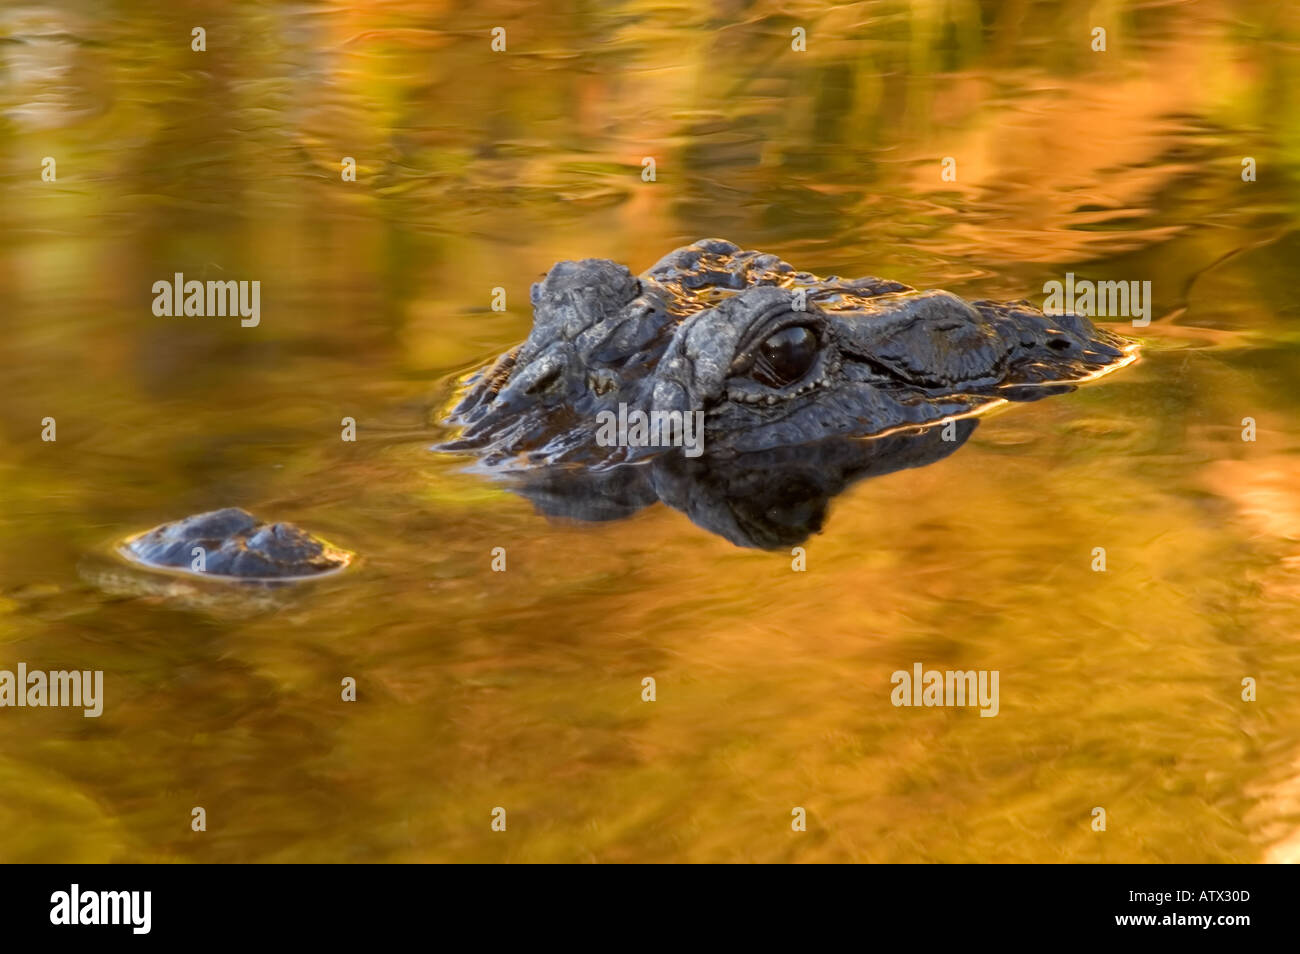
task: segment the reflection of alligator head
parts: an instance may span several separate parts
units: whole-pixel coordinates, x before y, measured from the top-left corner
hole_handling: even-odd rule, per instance
[[[685,513],[693,522],[739,546],[780,550],[798,544],[821,529],[829,499],[859,480],[933,463],[960,448],[975,428],[976,420],[967,419],[906,433],[901,432],[873,439],[829,438],[802,446],[776,448],[735,457],[690,459],[678,454],[665,454],[643,463],[596,469],[561,467],[540,468],[508,476],[512,486],[547,516],[601,522],[626,517],[658,500]]]
[[[437,449],[476,453],[489,470],[506,476],[546,514],[594,520],[625,516],[659,499],[685,512],[697,523],[740,545],[773,548],[797,543],[820,527],[828,499],[856,480],[935,462],[962,444],[975,425],[966,417],[1006,401],[1030,401],[1056,393],[1132,361],[1132,344],[1076,315],[1048,316],[1026,302],[967,302],[944,291],[923,292],[883,279],[820,279],[775,258],[718,240],[704,240],[669,254],[641,277],[606,259],[558,263],[533,290],[534,325],[527,340],[472,376],[448,420],[460,433]],[[691,447],[692,421],[701,421],[703,440]]]
[[[802,445],[830,437],[867,436],[971,414],[1001,402],[1042,397],[1045,386],[1095,377],[1132,359],[1128,343],[1079,316],[1047,316],[1027,303],[967,302],[945,291],[920,291],[883,279],[823,279],[797,271],[781,260],[715,239],[673,251],[639,278],[611,260],[560,262],[533,288],[534,324],[528,339],[467,380],[468,390],[448,417],[461,433],[439,449],[474,452],[492,469],[509,470],[566,463],[597,468],[663,454],[665,443],[681,444],[690,420],[703,421],[703,453],[716,458]],[[614,435],[607,422],[632,420],[638,415],[655,424],[634,441],[635,426]]]

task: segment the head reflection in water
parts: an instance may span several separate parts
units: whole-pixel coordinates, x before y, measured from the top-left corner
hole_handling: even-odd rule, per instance
[[[685,513],[693,523],[740,546],[764,549],[784,549],[800,543],[822,528],[830,499],[859,480],[934,463],[960,447],[975,429],[976,420],[964,419],[910,433],[899,433],[871,439],[831,438],[809,444],[725,458],[689,459],[678,453],[663,454],[647,462],[597,470],[554,467],[516,473],[507,478],[511,488],[529,498],[543,515],[587,521],[604,521],[625,518],[658,501]]]
[[[459,432],[437,450],[472,453],[493,474],[506,475],[546,513],[591,520],[625,516],[659,499],[738,545],[775,548],[798,542],[820,527],[829,498],[857,479],[930,463],[960,446],[974,427],[968,416],[1006,402],[1036,400],[1125,365],[1135,358],[1132,344],[1076,315],[1045,315],[1027,302],[969,302],[944,291],[919,291],[884,278],[817,278],[774,257],[713,239],[673,251],[639,278],[611,260],[560,262],[533,288],[534,324],[527,340],[466,380],[464,393],[445,421]]]

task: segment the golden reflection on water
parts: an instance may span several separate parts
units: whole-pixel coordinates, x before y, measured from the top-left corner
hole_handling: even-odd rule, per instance
[[[1094,8],[1084,3],[758,3],[742,6],[443,4],[104,4],[75,13],[30,6],[0,11],[0,290],[5,310],[0,415],[0,667],[104,669],[107,698],[100,720],[57,709],[0,709],[0,861],[561,860],[1291,861],[1300,851],[1300,751],[1298,346],[1294,274],[1300,149],[1295,10],[1223,3],[1108,5],[1108,53],[1088,50]],[[934,465],[861,483],[839,497],[800,574],[785,556],[737,549],[663,506],[608,524],[547,523],[522,499],[427,449],[455,377],[527,334],[529,284],[557,259],[601,255],[643,270],[673,247],[712,234],[766,250],[816,274],[877,275],[977,298],[1031,298],[1060,275],[1154,282],[1154,323],[1140,331],[1144,360],[1078,392],[987,416],[965,447]],[[238,598],[133,577],[104,556],[124,534],[227,504],[299,524],[359,554],[358,566],[318,584]],[[152,316],[150,286],[174,274],[263,281],[261,326]],[[891,672],[925,666],[1001,671],[1001,714],[889,706]],[[488,27],[507,24],[509,53],[490,54]],[[794,25],[808,27],[808,52],[788,52]],[[206,23],[208,52],[190,50],[190,27]],[[507,836],[488,828],[496,805],[509,808]],[[357,418],[358,442],[338,441],[341,417]],[[358,703],[338,701],[343,677],[358,679]],[[189,831],[192,806],[207,808],[209,831]],[[808,808],[808,832],[789,831],[794,805]],[[340,181],[341,157],[357,158],[358,182]],[[38,440],[43,417],[58,419],[57,443]],[[1241,157],[1258,160],[1258,182],[1241,182]],[[644,676],[657,678],[658,701],[639,701]],[[42,157],[57,158],[57,182],[40,181]],[[489,311],[492,288],[507,289],[508,311]],[[939,179],[943,156],[957,158],[957,182]],[[1108,831],[1090,830],[1093,806],[1107,808]],[[1241,701],[1242,678],[1258,680],[1258,702]],[[495,546],[508,550],[507,572],[489,570]],[[656,157],[657,182],[641,181],[643,157]],[[1106,547],[1107,572],[1091,572],[1093,548]]]

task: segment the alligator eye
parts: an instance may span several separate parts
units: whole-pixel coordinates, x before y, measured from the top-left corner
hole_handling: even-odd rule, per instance
[[[751,375],[761,383],[776,388],[785,387],[799,380],[811,369],[818,352],[818,338],[812,330],[804,326],[792,326],[780,330],[763,341],[756,356]]]

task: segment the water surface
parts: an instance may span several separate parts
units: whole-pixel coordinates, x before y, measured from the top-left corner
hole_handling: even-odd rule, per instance
[[[353,3],[108,3],[0,11],[0,493],[0,667],[103,669],[107,700],[99,720],[61,709],[0,709],[0,859],[8,861],[1258,861],[1300,856],[1300,391],[1300,314],[1291,285],[1300,251],[1300,15],[1282,6],[1220,2],[790,3]],[[1142,341],[1141,361],[1074,393],[986,416],[963,448],[930,466],[859,483],[837,498],[799,573],[790,555],[739,548],[662,505],[600,525],[546,521],[522,498],[430,449],[456,378],[527,335],[529,286],[556,260],[599,255],[642,271],[673,247],[716,234],[820,274],[878,275],[976,298],[1035,298],[1049,279],[1151,280],[1154,322],[1111,326]],[[135,577],[106,556],[117,539],[166,520],[226,505],[295,522],[360,555],[356,567],[318,584],[246,596]],[[890,706],[890,674],[913,666],[1000,670],[1001,713]],[[151,286],[174,275],[261,281],[261,322],[153,316]],[[1094,25],[1108,26],[1107,53],[1088,48]],[[808,809],[808,832],[789,830],[794,805]],[[489,830],[493,807],[508,809],[508,832]],[[357,679],[358,702],[340,702],[340,680]],[[507,53],[489,49],[495,25],[507,26]],[[190,831],[192,807],[207,809],[208,831]],[[40,441],[42,418],[57,419],[57,442]],[[1258,161],[1258,181],[1241,181],[1242,157]],[[207,52],[190,49],[193,26],[207,29]],[[357,442],[339,440],[343,417],[357,421]],[[357,182],[341,180],[341,158],[356,158]],[[657,702],[640,701],[644,677],[657,679]],[[796,26],[807,28],[807,52],[789,49]],[[44,156],[57,159],[57,181],[40,180]],[[945,156],[957,159],[957,182],[939,178]]]

